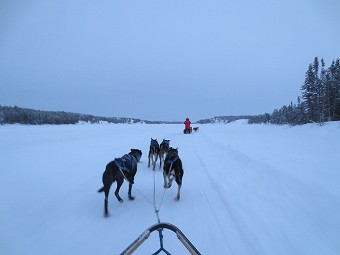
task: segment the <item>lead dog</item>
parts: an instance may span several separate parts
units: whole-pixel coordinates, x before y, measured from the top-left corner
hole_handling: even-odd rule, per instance
[[[169,150],[170,145],[169,147],[170,140],[163,139],[163,140],[160,145],[160,150],[159,154],[160,164],[159,168],[161,169],[162,163],[163,161],[164,163],[165,157],[167,154]]]
[[[104,172],[102,176],[102,180],[104,185],[98,192],[105,192],[104,209],[104,215],[105,217],[109,216],[108,207],[108,197],[111,186],[115,180],[117,182],[117,186],[115,192],[116,197],[119,202],[123,202],[123,199],[119,195],[119,191],[123,183],[124,179],[125,179],[129,182],[128,197],[132,201],[134,198],[131,193],[132,186],[134,182],[134,177],[137,171],[137,163],[139,162],[142,155],[142,151],[138,149],[131,149],[131,152],[127,154],[120,158],[116,158],[115,160],[108,163]]]
[[[163,171],[164,183],[164,188],[170,188],[172,184],[174,178],[178,186],[178,191],[176,196],[175,199],[178,200],[180,199],[180,191],[182,183],[182,178],[184,174],[184,171],[182,166],[182,162],[178,155],[178,149],[175,149],[171,147],[169,150],[167,155],[165,159]]]
[[[153,170],[155,170],[155,166],[159,155],[159,144],[157,140],[158,139],[153,139],[151,138],[150,146],[149,148],[148,163],[148,167],[150,167],[150,159],[152,162]]]

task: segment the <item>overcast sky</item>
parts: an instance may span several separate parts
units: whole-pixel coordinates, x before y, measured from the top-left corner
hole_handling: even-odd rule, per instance
[[[273,0],[269,1],[221,0],[28,0],[0,0],[0,105],[17,106],[28,108],[85,113],[101,116],[131,117],[149,120],[183,120],[188,117],[194,120],[224,115],[262,114],[296,101],[308,67],[315,57],[324,58],[327,68],[340,54],[340,0]]]

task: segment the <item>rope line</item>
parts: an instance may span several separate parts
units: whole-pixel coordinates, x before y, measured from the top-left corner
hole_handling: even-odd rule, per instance
[[[157,210],[156,201],[156,180],[155,176],[156,174],[155,172],[157,171],[154,171],[154,175],[153,173],[154,178],[153,193],[153,204],[154,210],[156,214],[158,222],[159,224],[160,222],[159,211],[160,211],[163,201],[164,195],[166,190],[164,187],[164,189],[161,201]]]
[[[146,200],[152,205],[153,205],[153,202],[148,198],[140,191],[134,186],[136,185],[133,185],[133,188]]]
[[[135,190],[147,201],[153,206],[157,219],[158,223],[160,223],[160,221],[159,212],[163,203],[164,198],[166,190],[166,188],[165,187],[163,193],[159,206],[157,210],[156,201],[156,183],[155,172],[157,171],[154,171],[154,177],[153,194],[153,201],[152,201],[147,197],[134,185],[132,186],[134,190]],[[118,167],[124,178],[129,184],[132,184],[125,175],[124,173],[120,167]]]
[[[153,204],[151,200],[144,195],[140,190],[136,188],[136,185],[131,186],[145,199],[152,205]],[[121,168],[118,167],[120,170],[124,178],[129,184],[134,184],[130,182],[127,178],[123,172]]]
[[[158,223],[160,223],[159,212],[158,208],[157,210],[155,199],[156,201],[155,195],[156,197],[155,193],[156,195],[155,180],[155,170],[152,171],[154,171],[153,178],[154,176],[153,180],[154,178],[153,182],[154,180],[153,185],[154,183],[153,188],[153,202],[154,212],[155,212],[157,217]]]
[[[159,205],[159,210],[160,210],[163,203],[164,196],[167,189],[164,188],[164,189],[161,201]]]
[[[156,215],[158,224],[162,224],[161,223],[159,215],[159,212],[162,206],[164,199],[165,193],[167,189],[168,188],[164,187],[163,194],[157,210],[156,201],[156,174],[154,169],[153,180],[153,199],[152,203],[151,200],[144,195],[144,194],[135,187],[135,185],[132,186],[143,198],[151,204],[153,205],[154,211]],[[164,248],[163,239],[163,228],[159,228],[161,229],[158,229],[159,235],[160,244],[160,248],[154,253],[151,255],[156,255],[160,253],[162,251],[168,255],[172,255]],[[123,172],[121,168],[119,168],[125,180],[130,184],[132,184],[126,177]],[[171,170],[173,161],[171,164],[170,170]]]

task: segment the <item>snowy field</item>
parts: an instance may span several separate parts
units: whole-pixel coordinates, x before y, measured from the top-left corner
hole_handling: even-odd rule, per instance
[[[202,254],[265,255],[314,255],[340,255],[340,167],[339,163],[340,133],[340,122],[334,122],[319,126],[314,124],[299,126],[246,125],[241,121],[225,125],[200,125],[199,132],[188,135],[182,133],[183,125],[82,125],[38,126],[5,125],[0,127],[0,255],[67,255],[71,254],[92,255],[115,255],[120,253],[149,227],[158,222],[153,206],[154,182],[156,188],[155,199],[161,221],[173,224],[181,230]],[[129,152],[130,148],[138,148],[144,152],[135,179],[134,202],[127,199],[127,185],[125,181],[120,192],[124,202],[118,203],[111,189],[109,200],[110,218],[103,218],[104,194],[96,191],[102,186],[101,177],[107,163]],[[179,154],[183,162],[184,174],[180,201],[174,201],[178,185],[174,184],[170,189],[163,190],[162,171],[147,169],[147,157],[150,138],[157,138],[160,143],[163,138],[171,140],[170,145],[179,149]],[[164,229],[164,247],[172,254],[189,254],[173,233]],[[154,232],[134,254],[151,254],[160,248],[158,232]]]

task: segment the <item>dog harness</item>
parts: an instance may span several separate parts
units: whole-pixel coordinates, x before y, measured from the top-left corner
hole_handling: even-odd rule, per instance
[[[179,157],[177,153],[173,152],[168,154],[167,155],[165,161],[166,162],[172,164],[177,160],[179,159]]]
[[[114,162],[120,169],[125,171],[129,173],[131,173],[131,169],[132,170],[136,169],[137,164],[137,160],[133,156],[129,154],[125,154],[124,156],[120,158],[116,158],[114,161]]]
[[[160,145],[160,149],[166,151],[170,150],[169,149],[169,141],[163,141]]]

